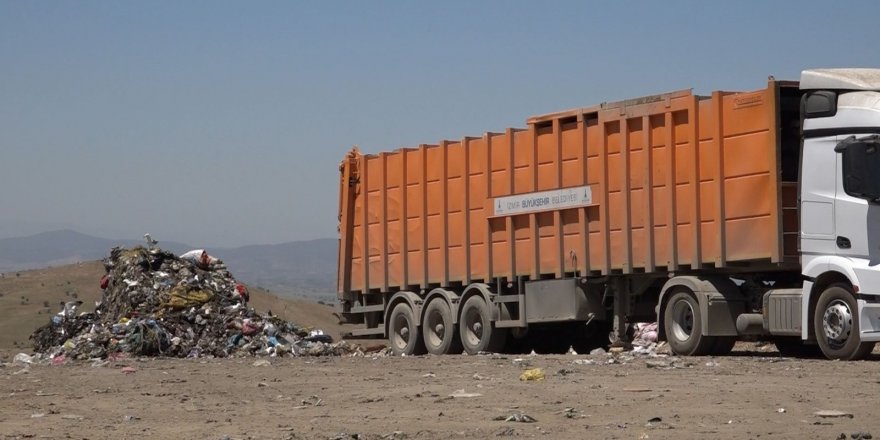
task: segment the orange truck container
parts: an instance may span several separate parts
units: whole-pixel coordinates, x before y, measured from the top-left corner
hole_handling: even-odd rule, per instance
[[[535,323],[612,323],[608,316],[613,315],[617,336],[625,336],[625,323],[637,319],[656,320],[656,304],[671,273],[734,273],[746,271],[791,276],[798,271],[797,160],[798,83],[771,80],[765,89],[749,92],[715,92],[705,98],[686,90],[532,117],[526,127],[375,154],[361,154],[356,147],[341,161],[338,291],[342,315],[352,322],[365,324],[354,335],[390,338],[394,351],[404,353],[465,351],[500,349],[509,334],[520,337]],[[736,319],[731,313],[713,320]]]

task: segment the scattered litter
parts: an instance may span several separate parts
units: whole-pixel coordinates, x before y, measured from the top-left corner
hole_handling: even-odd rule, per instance
[[[45,413],[34,413],[29,417],[34,418],[41,418],[45,416]]]
[[[562,414],[567,418],[572,419],[581,418],[585,418],[586,416],[584,415],[579,411],[572,407],[567,407],[560,413]]]
[[[121,369],[122,373],[129,374],[135,373],[137,371],[134,367],[126,366]]]
[[[778,413],[786,413],[786,412],[785,408],[779,408],[775,411]]]
[[[479,393],[468,393],[463,389],[459,389],[450,394],[449,397],[454,398],[466,398],[479,397],[483,395]]]
[[[436,376],[436,374],[432,373],[427,373],[421,376],[424,378],[435,378]]]
[[[43,363],[48,359],[62,363],[69,359],[83,360],[115,358],[120,355],[177,357],[294,356],[364,355],[364,351],[344,341],[334,343],[331,337],[320,330],[306,329],[268,313],[262,316],[248,306],[247,288],[235,280],[222,262],[201,249],[189,252],[180,257],[152,246],[128,249],[115,247],[104,261],[106,274],[102,279],[103,295],[94,312],[74,314],[78,304],[66,303],[62,311],[30,336],[37,354],[33,357],[24,354],[16,355],[15,362],[20,364]],[[375,355],[384,355],[380,348]]]
[[[512,360],[512,364],[517,367],[523,368],[527,368],[531,365],[531,361],[527,359],[521,358],[516,358]]]
[[[712,360],[709,361],[705,363],[706,368],[707,367],[716,367],[719,365],[716,361]]]
[[[301,400],[301,405],[306,406],[315,406],[313,407],[322,406],[323,404],[323,400],[317,396],[313,395],[309,397],[309,398]]]
[[[476,373],[471,377],[475,380],[486,380],[487,378],[483,376],[478,373]]]
[[[542,368],[535,368],[534,369],[530,369],[523,372],[519,377],[519,381],[541,381],[545,379],[545,374]]]
[[[652,389],[648,388],[623,388],[622,391],[627,392],[633,392],[638,393],[649,392],[653,391]]]
[[[508,416],[498,416],[492,419],[498,421],[512,422],[527,423],[534,423],[538,421],[534,418],[524,413],[515,413]]]
[[[40,359],[36,356],[32,356],[25,353],[19,353],[14,356],[13,361],[13,365],[28,365],[33,364],[35,361]]]
[[[658,323],[654,322],[652,323],[636,323],[634,327],[635,330],[632,343],[635,346],[646,346],[658,342]]]
[[[132,415],[125,415],[123,418],[124,421],[129,422],[133,421],[140,420],[140,417],[139,417]]]
[[[661,360],[660,359],[652,360],[647,360],[646,363],[647,368],[664,369],[671,369],[690,368],[694,365],[692,363],[675,358],[670,358]]]
[[[854,418],[853,414],[841,411],[835,410],[819,410],[814,413],[814,415],[823,418]]]

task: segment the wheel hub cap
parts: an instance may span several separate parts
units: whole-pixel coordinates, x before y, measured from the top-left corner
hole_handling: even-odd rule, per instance
[[[845,342],[848,338],[852,331],[852,313],[848,305],[840,300],[836,300],[829,305],[826,309],[823,316],[823,327],[825,335],[830,341],[841,343]]]
[[[693,331],[694,323],[694,312],[690,304],[685,301],[678,301],[673,307],[673,333],[676,338],[683,341],[689,339]]]

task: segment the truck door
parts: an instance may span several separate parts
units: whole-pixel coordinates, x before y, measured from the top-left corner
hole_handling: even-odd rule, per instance
[[[837,254],[853,258],[867,259],[870,266],[880,263],[880,206],[876,203],[871,203],[863,197],[857,197],[850,193],[852,188],[847,189],[845,173],[853,174],[853,170],[846,169],[864,165],[859,163],[850,163],[848,168],[846,163],[847,159],[840,150],[837,155],[837,176],[835,214],[836,238]],[[844,135],[838,137],[838,150],[846,149],[847,145],[862,144],[864,139],[868,139],[865,134],[848,136]],[[866,174],[875,180],[880,177],[863,169],[859,174]]]
[[[835,151],[837,140],[836,135],[805,139],[802,154],[801,187],[801,252],[806,259],[811,255],[831,255],[837,252],[835,228],[835,203],[837,195],[837,183],[839,172],[838,155]]]

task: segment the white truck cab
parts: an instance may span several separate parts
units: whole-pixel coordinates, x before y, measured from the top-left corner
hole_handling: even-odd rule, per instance
[[[880,339],[880,69],[817,69],[802,71],[800,88],[803,92],[801,110],[803,137],[800,184],[800,244],[802,273],[805,279],[801,304],[801,337],[805,340],[815,340],[827,358],[856,359],[864,357]]]

